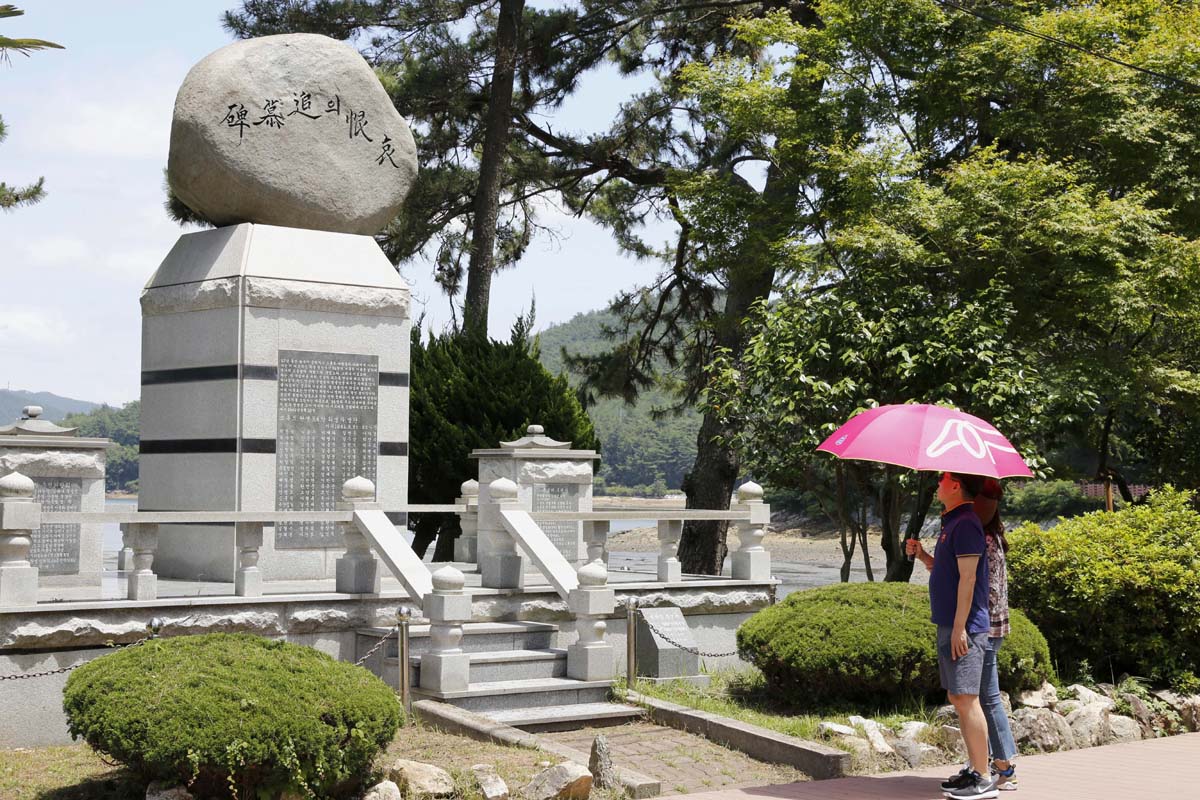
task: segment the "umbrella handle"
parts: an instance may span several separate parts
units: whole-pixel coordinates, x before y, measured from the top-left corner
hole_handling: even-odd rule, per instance
[[[905,556],[908,563],[915,563],[915,554],[907,554],[907,544],[905,544],[906,556]],[[912,540],[916,540],[919,541],[920,536],[913,536],[905,539],[905,542]]]

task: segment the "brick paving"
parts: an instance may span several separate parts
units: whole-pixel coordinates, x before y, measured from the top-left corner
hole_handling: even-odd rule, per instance
[[[595,734],[602,733],[608,741],[615,765],[628,768],[661,781],[663,795],[676,795],[807,780],[806,776],[793,769],[758,761],[736,751],[729,750],[698,736],[644,722],[636,722],[620,726],[559,732],[539,733],[539,737],[551,739],[585,753],[589,753]]]
[[[1200,798],[1200,732],[1179,736],[1041,755],[1021,757],[1018,762],[1019,792],[1001,793],[1000,797],[1016,800],[1091,800],[1159,798]],[[945,766],[928,770],[820,781],[705,791],[689,796],[688,800],[752,800],[757,797],[776,800],[939,800],[943,797],[937,784],[949,774]]]

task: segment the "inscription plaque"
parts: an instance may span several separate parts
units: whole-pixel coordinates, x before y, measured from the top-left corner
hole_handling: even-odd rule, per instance
[[[33,534],[29,559],[31,564],[39,569],[42,574],[53,575],[75,574],[79,573],[81,526],[77,523],[42,524]],[[82,478],[35,477],[34,501],[42,504],[42,510],[46,512],[81,512],[82,492]]]
[[[636,621],[636,673],[641,676],[657,678],[672,678],[699,674],[699,656],[693,651],[697,649],[696,640],[680,609],[675,607],[641,609]]]
[[[541,483],[533,485],[532,512],[552,512],[579,511],[580,486],[576,484],[548,484]],[[581,522],[561,520],[562,521],[539,521],[539,525],[556,548],[569,560],[577,560],[582,556],[579,552],[581,527]]]
[[[378,356],[280,350],[278,374],[278,421],[276,451],[276,510],[317,511],[334,510],[345,481],[359,474],[375,482],[378,453]],[[340,547],[344,544],[333,522],[289,522],[276,524],[275,545],[277,549]]]

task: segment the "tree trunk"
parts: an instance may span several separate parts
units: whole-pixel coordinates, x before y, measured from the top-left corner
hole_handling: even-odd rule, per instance
[[[487,336],[491,279],[494,269],[494,252],[501,188],[512,117],[512,101],[524,0],[501,0],[497,27],[496,50],[479,171],[479,182],[473,208],[470,253],[463,316],[463,330],[468,334]]]
[[[904,540],[918,538],[936,491],[936,484],[922,475],[918,479],[917,491],[913,499],[913,507],[904,530],[904,536],[900,542],[902,557],[893,563],[889,563],[885,581],[910,582],[915,562],[909,559],[904,549]]]

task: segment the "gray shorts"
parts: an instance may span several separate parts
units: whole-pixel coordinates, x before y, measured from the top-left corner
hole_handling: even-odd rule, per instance
[[[968,633],[968,653],[956,660],[952,659],[951,640],[952,626],[937,626],[937,648],[939,671],[941,685],[949,694],[962,695],[979,695],[984,663],[984,655],[988,645],[988,632]]]

